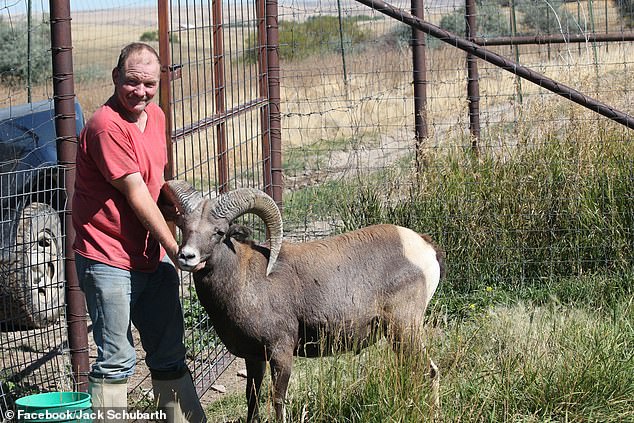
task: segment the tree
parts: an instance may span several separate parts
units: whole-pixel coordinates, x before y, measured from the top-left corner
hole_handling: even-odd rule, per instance
[[[154,30],[156,31],[147,31],[142,34],[139,39],[140,41],[145,42],[152,42],[159,41],[159,35],[158,31]],[[177,35],[173,33],[169,33],[169,42],[177,44],[180,43],[180,39]]]
[[[29,29],[26,22],[6,22],[0,15],[0,81],[5,84],[14,84],[27,82],[30,67],[31,82],[36,83],[44,81],[51,76],[50,35],[50,27],[43,22]],[[31,36],[31,48],[29,53],[28,44],[28,35],[30,30]]]

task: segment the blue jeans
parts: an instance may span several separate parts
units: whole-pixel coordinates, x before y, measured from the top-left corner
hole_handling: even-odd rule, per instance
[[[85,293],[87,306],[92,323],[93,338],[97,347],[97,358],[91,369],[90,376],[100,379],[115,379],[128,378],[134,373],[136,358],[131,323],[137,328],[146,355],[145,360],[148,367],[153,373],[181,373],[185,368],[185,348],[183,343],[184,327],[179,294],[179,280],[178,273],[167,256],[154,273],[148,273],[119,269],[84,257],[76,253],[76,267],[80,286]]]

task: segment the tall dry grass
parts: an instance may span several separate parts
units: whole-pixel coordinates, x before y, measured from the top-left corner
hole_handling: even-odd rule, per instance
[[[404,127],[412,128],[413,116],[411,61],[408,48],[378,42],[350,50],[347,55],[347,85],[342,75],[341,57],[336,54],[319,55],[299,62],[282,62],[283,142],[285,146],[309,145],[322,139],[355,136],[365,131],[379,132],[389,136]],[[109,75],[119,50],[125,43],[136,40],[143,32],[157,29],[155,9],[124,8],[72,13],[76,92],[88,117],[112,92]],[[633,56],[629,42],[595,48],[590,42],[583,45],[543,46],[538,49],[522,47],[519,53],[521,62],[557,80],[626,111],[632,107],[629,99],[628,58]],[[463,52],[447,46],[428,50],[428,121],[434,146],[443,142],[447,131],[462,133],[467,122],[466,79]],[[212,80],[211,45],[208,29],[195,32],[176,29],[181,44],[173,46],[174,63],[187,63],[182,79],[174,85],[177,128],[215,114]],[[550,93],[530,83],[520,82],[508,72],[494,69],[480,60],[482,110],[484,121],[515,121],[532,100],[539,102]],[[227,109],[258,96],[257,70],[240,59],[254,28],[248,26],[226,27],[227,73]],[[613,5],[582,2],[578,5],[568,4],[568,8],[579,8],[579,15],[589,28],[592,17],[595,27],[604,27],[606,16],[614,16]],[[379,19],[360,22],[360,27],[378,39],[394,30],[395,23],[379,16]],[[0,95],[14,104],[27,98],[22,89],[3,89]],[[50,84],[34,87],[35,99],[52,96]],[[432,8],[427,18],[434,22],[439,20],[438,10]],[[237,20],[245,12],[229,10],[229,19]],[[513,57],[515,53],[509,48],[496,48],[502,54]],[[235,126],[236,131],[246,132],[245,128]],[[199,13],[197,24],[206,16]],[[178,108],[185,108],[188,114],[181,113]],[[520,104],[519,97],[527,100]]]

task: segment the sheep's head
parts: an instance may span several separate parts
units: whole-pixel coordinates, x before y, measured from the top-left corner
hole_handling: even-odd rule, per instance
[[[180,268],[184,270],[192,270],[201,262],[210,258],[216,245],[223,241],[232,221],[242,215],[248,213],[254,213],[263,220],[267,228],[270,255],[267,270],[267,276],[271,272],[281,248],[282,238],[282,223],[280,211],[273,199],[263,192],[252,188],[241,188],[207,200],[187,182],[180,180],[167,181],[163,188],[163,192],[177,208],[183,217],[176,222],[182,232],[182,240],[178,259]]]

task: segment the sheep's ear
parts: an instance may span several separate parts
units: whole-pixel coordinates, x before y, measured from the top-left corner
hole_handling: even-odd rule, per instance
[[[182,214],[181,214],[176,206],[166,194],[163,190],[160,193],[157,204],[165,220],[174,222],[179,228],[182,228],[184,224],[184,219]]]
[[[246,242],[251,237],[252,231],[248,227],[241,225],[236,224],[232,224],[227,231],[226,236],[233,238],[240,242]]]
[[[183,215],[172,205],[163,205],[159,205],[159,209],[163,215],[164,219],[169,222],[170,221],[174,222],[180,229],[184,225],[184,220]]]
[[[179,214],[173,219],[174,224],[180,229],[183,229],[185,225],[185,223],[183,215]]]
[[[267,240],[270,244],[270,255],[266,273],[267,276],[271,273],[276,261],[282,245],[283,227],[281,213],[277,205],[273,199],[261,190],[250,188],[241,188],[225,193],[214,199],[211,204],[210,209],[213,216],[218,219],[224,219],[229,222],[246,213],[254,213],[263,220],[267,228],[268,235]]]

